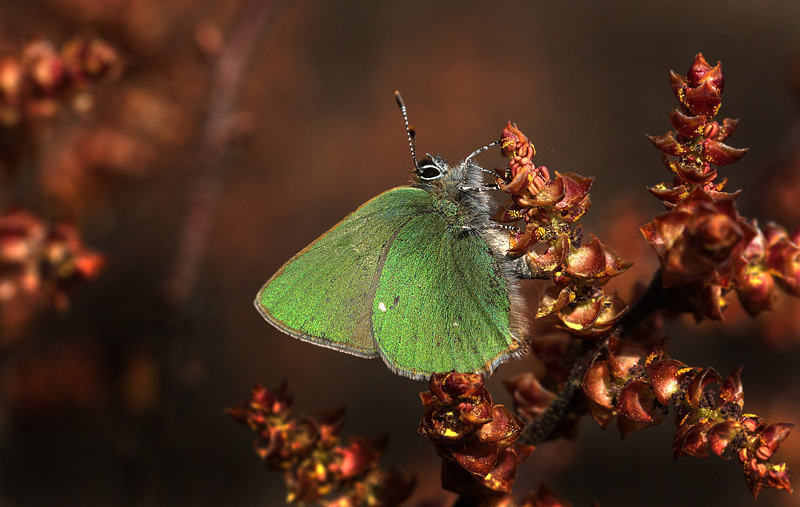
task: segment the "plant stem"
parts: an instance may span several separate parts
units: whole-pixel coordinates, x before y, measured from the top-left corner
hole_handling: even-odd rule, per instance
[[[142,483],[143,504],[155,505],[168,448],[180,410],[187,400],[199,370],[198,361],[191,359],[191,324],[188,310],[197,286],[206,253],[227,166],[225,159],[231,143],[237,136],[240,126],[234,119],[249,64],[266,30],[267,23],[277,2],[273,0],[242,0],[231,24],[228,39],[214,59],[207,110],[200,131],[196,158],[193,162],[196,170],[189,192],[189,202],[173,271],[167,282],[164,297],[164,318],[157,330],[162,346],[160,365],[164,375],[160,405],[153,435],[152,454],[144,458],[144,477]]]
[[[199,270],[204,259],[212,224],[221,190],[224,171],[226,167],[223,161],[231,141],[235,136],[238,126],[233,119],[234,111],[240,95],[247,67],[262,35],[274,3],[274,0],[243,0],[232,25],[229,38],[215,61],[208,108],[202,130],[196,165],[197,171],[191,188],[189,208],[181,237],[180,246],[172,276],[167,285],[168,303],[179,308],[186,305],[197,283]]]
[[[584,376],[599,355],[607,348],[610,337],[623,338],[629,334],[654,312],[664,307],[668,291],[663,288],[661,271],[659,268],[655,273],[647,290],[632,308],[624,315],[620,319],[609,334],[596,342],[584,341],[582,354],[577,359],[569,375],[558,396],[545,411],[535,420],[525,427],[522,434],[518,440],[518,444],[529,445],[538,445],[549,440],[555,428],[579,399],[578,395]]]

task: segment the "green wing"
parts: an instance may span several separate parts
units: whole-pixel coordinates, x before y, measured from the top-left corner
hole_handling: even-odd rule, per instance
[[[379,351],[388,365],[397,373],[416,378],[426,377],[433,373],[454,370],[463,372],[482,371],[489,372],[508,357],[520,353],[522,346],[509,328],[510,307],[508,282],[501,274],[487,244],[477,233],[449,226],[438,214],[427,213],[410,220],[396,236],[386,256],[372,307],[372,322]]]
[[[296,338],[364,357],[375,357],[379,355],[373,336],[371,317],[375,291],[380,275],[384,257],[395,236],[403,226],[430,207],[430,195],[423,190],[406,186],[387,191],[364,204],[286,263],[260,290],[254,304],[265,319],[282,331]]]

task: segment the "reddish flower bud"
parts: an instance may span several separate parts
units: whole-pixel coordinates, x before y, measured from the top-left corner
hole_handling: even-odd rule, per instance
[[[768,451],[770,456],[776,451],[787,437],[792,428],[794,427],[795,423],[776,423],[765,428],[759,435],[759,440]]]
[[[618,401],[615,407],[618,413],[636,422],[649,423],[653,425],[660,423],[664,416],[660,405],[649,383],[642,380],[635,380],[626,386],[620,393]]]
[[[706,61],[701,54],[698,53],[685,78],[671,72],[671,78],[673,90],[684,107],[693,115],[705,115],[709,117],[715,116],[721,103],[720,97],[724,88],[725,81],[720,62],[713,69]]]
[[[535,154],[535,149],[526,136],[518,129],[516,125],[509,122],[503,130],[501,138],[501,152],[503,156],[508,158],[523,157],[532,158]]]
[[[67,304],[66,293],[70,286],[77,282],[92,280],[98,276],[105,264],[104,257],[85,246],[77,228],[71,224],[62,223],[52,226],[48,231],[43,222],[32,214],[21,209],[12,208],[0,217],[0,301],[9,300],[21,292],[36,293],[53,298],[56,305],[62,308]]]
[[[736,285],[737,295],[741,304],[751,316],[755,316],[762,312],[773,308],[775,292],[775,283],[773,278],[768,272],[759,270],[757,268],[737,274]]]
[[[599,317],[604,305],[604,300],[602,291],[598,290],[594,296],[580,299],[561,307],[558,312],[558,317],[561,322],[560,328],[576,333],[576,335],[582,334],[592,328]]]
[[[684,145],[678,142],[673,131],[665,134],[657,136],[647,136],[653,145],[661,151],[669,155],[678,156],[683,156],[689,154],[690,150]]]
[[[363,474],[373,467],[380,456],[386,443],[385,438],[376,445],[362,437],[352,437],[344,447],[338,447],[334,449],[334,454],[340,458],[331,465],[331,472],[341,479],[350,479]]]
[[[705,399],[704,394],[707,387],[714,383],[719,383],[722,379],[720,375],[712,368],[706,368],[693,377],[686,390],[685,400],[694,407],[705,408],[704,403]]]
[[[768,468],[765,479],[765,483],[767,487],[778,489],[782,489],[792,493],[792,489],[789,474],[788,468],[784,463],[779,465],[774,465]]]
[[[570,252],[569,248],[570,244],[569,238],[566,234],[562,234],[556,239],[552,240],[546,250],[542,253],[537,253],[531,250],[527,254],[527,260],[532,272],[537,273],[551,273],[566,262],[567,256]]]
[[[726,165],[737,161],[743,157],[747,152],[748,148],[740,149],[731,147],[719,141],[709,140],[707,143],[703,144],[703,155],[706,162],[719,166]]]
[[[615,410],[601,406],[588,397],[584,391],[584,400],[589,410],[592,417],[603,430],[616,418],[617,414]]]
[[[721,62],[718,62],[716,66],[712,68],[707,62],[701,53],[698,53],[686,76],[687,84],[691,87],[696,87],[707,82],[719,95],[723,91],[725,83],[724,76],[722,72]]]
[[[716,200],[706,192],[698,188],[672,210],[655,218],[653,222],[642,227],[642,232],[661,259],[663,280],[666,287],[684,284],[698,280],[727,287],[733,275],[734,264],[756,233],[752,226],[740,219],[732,200]]]
[[[451,373],[437,374],[430,378],[432,393],[435,388],[440,394],[436,395],[425,393],[421,396],[426,410],[418,431],[435,444],[438,452],[445,460],[442,473],[443,488],[463,494],[482,495],[509,491],[516,475],[517,455],[510,446],[518,439],[523,427],[522,421],[501,405],[492,405],[491,397],[483,385],[483,375]],[[476,413],[482,412],[486,406],[489,411],[488,417],[476,417]]]
[[[18,60],[10,57],[5,57],[0,60],[0,124],[8,126],[12,126],[18,124],[21,118],[21,114],[19,108],[21,102],[23,81],[23,70]]]
[[[569,217],[571,222],[579,218],[571,208],[578,207],[584,212],[589,208],[583,203],[588,199],[589,189],[594,179],[592,176],[587,178],[571,173],[556,173],[556,179],[551,181],[538,193],[520,201],[520,204],[526,207],[543,207],[554,208],[562,217]]]
[[[517,466],[519,462],[518,456],[513,448],[509,448],[502,452],[498,457],[495,465],[493,469],[483,477],[478,480],[486,487],[493,491],[504,493],[510,493],[517,474]]]
[[[785,238],[784,234],[780,234],[775,228],[769,231],[765,231],[765,235],[770,234],[767,238],[768,248],[766,259],[766,265],[776,277],[775,280],[781,288],[793,296],[800,297],[800,246],[792,242]]]
[[[344,424],[345,417],[345,407],[334,408],[318,412],[315,417],[318,423],[320,435],[320,440],[324,443],[331,443],[335,442],[339,435]]]
[[[685,137],[697,137],[704,136],[707,117],[702,115],[698,116],[687,115],[675,109],[670,113],[670,118],[673,128],[681,135]],[[655,137],[648,136],[649,139],[658,147]],[[662,138],[668,136],[672,138],[669,133],[658,137]]]
[[[529,371],[518,375],[509,379],[504,379],[503,383],[507,390],[511,393],[516,410],[525,418],[529,421],[534,420],[545,411],[556,398],[556,394],[548,390],[541,385],[535,375]]]
[[[791,493],[792,489],[788,473],[788,468],[785,464],[775,465],[758,461],[755,457],[745,463],[743,469],[748,486],[755,499],[762,488],[767,488],[784,489]]]
[[[765,426],[763,419],[757,416],[753,415],[748,415],[740,421],[742,425],[745,430],[751,433],[757,433],[763,430]]]
[[[479,397],[483,392],[484,388],[484,380],[483,375],[472,373],[459,373],[451,372],[449,373],[441,373],[435,374],[430,378],[429,387],[431,391],[438,399],[442,403],[450,403],[459,398]]]
[[[676,433],[673,443],[673,453],[675,459],[686,456],[691,456],[701,458],[707,457],[710,446],[708,439],[708,433],[713,424],[707,421],[694,424],[685,424],[680,427]]]
[[[288,491],[287,502],[310,503],[332,506],[348,506],[373,505],[377,507],[394,507],[410,495],[415,481],[392,470],[383,472],[377,468],[377,460],[386,446],[386,438],[379,439],[351,438],[345,446],[339,445],[338,433],[342,423],[343,408],[321,412],[318,420],[309,417],[291,418],[291,396],[285,384],[275,390],[268,390],[256,384],[249,400],[227,410],[236,420],[251,427],[259,437],[255,444],[255,451],[272,468],[283,472]]]
[[[680,391],[680,381],[685,374],[687,369],[686,365],[679,361],[670,359],[657,362],[651,365],[650,370],[651,381],[653,390],[657,398],[662,405],[667,406],[676,401],[674,398]]]
[[[524,425],[521,420],[502,405],[494,405],[492,412],[492,420],[480,426],[476,431],[476,435],[477,439],[483,442],[493,443],[497,445],[500,452],[509,447],[519,436]]]
[[[626,380],[632,377],[633,371],[638,365],[642,364],[649,354],[641,344],[628,340],[622,340],[612,336],[609,341],[608,360],[613,370],[615,376]]]
[[[738,119],[733,119],[727,118],[723,120],[723,125],[718,128],[718,132],[713,138],[718,141],[722,142],[729,137],[732,136],[735,131],[739,121]]]
[[[616,396],[618,392],[618,388],[615,384],[612,375],[612,368],[608,361],[599,361],[592,365],[584,376],[582,383],[583,392],[593,401],[603,408],[612,409],[616,400]]]
[[[568,326],[567,332],[576,337],[593,340],[601,338],[607,335],[612,330],[614,326],[626,312],[628,308],[622,299],[614,295],[602,297],[602,306],[599,313],[595,316],[593,322],[589,325],[585,327],[571,327],[563,320],[564,326],[556,324],[561,329]]]
[[[704,115],[710,117],[715,117],[721,106],[721,100],[719,92],[710,82],[705,82],[695,88],[689,87],[683,89],[684,94],[681,102],[692,115]]]
[[[66,43],[61,50],[66,68],[73,82],[79,86],[85,86],[89,81],[94,80],[112,79],[118,77],[122,70],[122,60],[115,48],[99,38],[89,36],[76,38]]]
[[[654,425],[652,422],[648,422],[636,421],[620,414],[616,417],[617,428],[621,438],[624,439],[633,433]]]
[[[729,420],[718,424],[714,425],[707,435],[710,450],[722,458],[728,446],[734,441],[741,430],[741,425],[736,421]]]
[[[43,40],[29,44],[24,50],[21,57],[22,64],[33,88],[36,97],[48,97],[54,95],[62,87],[65,77],[63,60],[57,55],[51,43]]]
[[[633,264],[626,261],[610,248],[602,244],[595,236],[591,234],[592,242],[575,249],[569,253],[564,263],[565,271],[572,276],[582,278],[593,278],[604,281],[620,274],[628,269]]]
[[[744,366],[740,366],[724,380],[720,389],[719,397],[722,404],[727,404],[736,406],[740,412],[744,403],[744,399],[743,388],[741,378],[741,372]]]

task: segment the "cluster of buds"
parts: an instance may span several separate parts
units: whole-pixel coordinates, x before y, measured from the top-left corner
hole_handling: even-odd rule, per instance
[[[800,297],[800,245],[800,230],[791,235],[780,225],[770,222],[761,230],[756,222],[752,221],[750,225],[756,231],[756,235],[749,243],[737,265],[735,276],[737,294],[745,309],[753,316],[764,310],[771,310],[775,294],[775,288],[779,287],[792,296]]]
[[[509,167],[498,171],[496,179],[500,188],[511,196],[498,210],[493,219],[503,223],[525,222],[524,231],[511,233],[509,255],[524,255],[533,277],[550,278],[556,283],[547,289],[536,318],[556,314],[559,327],[571,335],[589,338],[598,338],[607,334],[626,309],[626,305],[618,297],[605,295],[600,287],[613,277],[622,273],[631,265],[593,236],[590,243],[583,245],[583,233],[578,221],[590,207],[589,191],[593,178],[587,178],[571,173],[557,173],[553,180],[545,166],[535,166],[532,160],[535,150],[525,135],[510,122],[503,131],[501,142],[503,156],[510,158]]]
[[[726,184],[726,179],[716,183],[717,171],[713,166],[721,166],[735,162],[744,156],[748,149],[735,149],[722,142],[735,132],[738,120],[724,119],[721,125],[713,120],[720,108],[725,81],[720,62],[713,68],[707,63],[702,54],[698,54],[687,75],[683,77],[671,71],[672,89],[680,103],[680,110],[674,109],[669,116],[674,130],[660,136],[648,136],[652,143],[664,153],[664,162],[668,169],[676,175],[671,189],[663,183],[649,190],[670,208],[686,197],[694,186],[698,186],[710,193],[722,192]]]
[[[378,441],[355,437],[342,444],[339,435],[344,419],[344,409],[330,410],[314,417],[293,418],[291,412],[292,396],[285,384],[271,391],[259,385],[255,386],[249,400],[227,410],[234,419],[249,426],[258,435],[254,446],[257,454],[274,470],[283,471],[288,491],[287,503],[315,503],[328,507],[393,507],[404,501],[412,491],[415,481],[394,470],[384,471],[378,468],[377,462],[385,446],[385,439]]]
[[[74,225],[64,222],[48,227],[42,220],[31,213],[17,207],[0,215],[0,304],[22,294],[43,295],[53,298],[57,306],[64,308],[67,304],[67,291],[74,283],[95,279],[105,264],[103,256],[87,248],[83,242],[79,232]]]
[[[458,493],[463,496],[478,498],[498,497],[510,492],[515,479],[518,464],[528,458],[533,448],[513,445],[523,429],[522,421],[502,405],[495,405],[489,392],[484,386],[484,377],[480,374],[451,372],[432,375],[429,382],[430,391],[420,394],[425,411],[418,431],[434,444],[439,455],[443,457],[442,468],[442,485],[444,489]]]
[[[724,379],[711,368],[690,367],[667,356],[663,342],[647,347],[638,342],[619,340],[612,337],[606,357],[594,363],[585,376],[582,385],[586,401],[594,418],[604,428],[616,417],[618,429],[623,438],[635,431],[658,424],[664,419],[671,407],[675,409],[677,430],[673,442],[673,451],[676,459],[684,456],[707,457],[710,451],[721,457],[736,456],[742,466],[747,484],[755,497],[762,488],[784,489],[791,492],[788,469],[784,463],[776,464],[768,462],[795,424],[779,423],[767,426],[759,416],[743,413],[744,399],[740,368]],[[717,394],[709,388],[715,384],[721,385]]]
[[[733,133],[737,122],[729,119],[724,120],[722,126],[711,120],[720,107],[724,80],[719,62],[713,69],[699,53],[685,78],[672,73],[672,86],[681,103],[682,111],[673,110],[671,116],[673,126],[677,131],[650,139],[662,151],[677,158],[673,160],[665,155],[667,167],[677,175],[671,189],[662,184],[650,189],[670,210],[640,228],[643,234],[660,259],[664,288],[673,288],[667,303],[669,310],[692,313],[698,321],[704,318],[722,320],[725,293],[735,289],[745,309],[753,315],[772,307],[776,284],[795,296],[800,296],[800,250],[794,237],[778,226],[770,224],[763,232],[755,221],[748,221],[738,214],[734,201],[739,193],[724,193],[725,181],[716,184],[717,170],[711,167],[732,163],[742,157],[746,151],[732,148],[721,142]]]
[[[0,58],[0,126],[11,127],[18,125],[29,119],[53,117],[58,111],[60,102],[69,101],[73,107],[80,109],[90,104],[84,92],[90,84],[116,77],[121,72],[122,61],[116,50],[106,42],[94,36],[80,36],[66,42],[58,52],[50,41],[42,40],[29,43],[21,52],[20,56],[8,55]]]

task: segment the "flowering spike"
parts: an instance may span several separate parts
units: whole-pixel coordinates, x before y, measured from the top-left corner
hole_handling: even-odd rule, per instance
[[[444,458],[442,478],[443,488],[462,494],[482,495],[491,492],[508,492],[516,476],[517,452],[512,446],[522,432],[523,422],[502,405],[493,405],[491,396],[483,385],[483,375],[451,372],[432,375],[429,384],[431,391],[439,394],[422,396],[425,412],[418,431],[435,445],[439,454]]]
[[[342,446],[338,436],[344,413],[343,408],[321,412],[318,419],[307,417],[291,418],[292,397],[285,382],[277,389],[269,390],[257,384],[253,389],[249,400],[227,410],[230,415],[239,422],[248,425],[257,435],[255,446],[256,453],[273,469],[283,471],[288,491],[286,500],[290,503],[317,503],[323,505],[394,507],[403,502],[411,493],[415,480],[393,470],[384,472],[377,468],[377,461],[386,445],[386,439],[368,439],[355,436]]]

